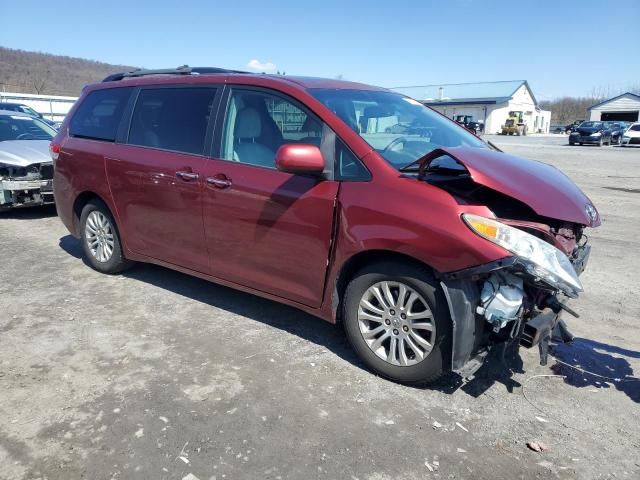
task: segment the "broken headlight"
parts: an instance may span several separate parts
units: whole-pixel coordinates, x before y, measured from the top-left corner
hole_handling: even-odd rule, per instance
[[[583,290],[581,283],[569,259],[563,252],[546,242],[530,234],[492,219],[471,214],[463,214],[462,217],[465,222],[475,233],[507,250],[516,256],[527,272],[533,276],[543,281],[553,288],[560,290],[570,297],[577,297],[579,292]]]

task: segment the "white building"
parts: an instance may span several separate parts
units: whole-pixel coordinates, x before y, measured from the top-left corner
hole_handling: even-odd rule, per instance
[[[453,119],[459,115],[471,115],[475,121],[485,122],[484,132],[493,134],[499,133],[510,111],[521,111],[529,133],[549,133],[551,112],[540,108],[527,81],[523,80],[434,85],[391,88],[393,90],[411,97]]]
[[[3,102],[10,103],[20,103],[28,106],[48,119],[54,121],[62,121],[77,99],[77,97],[46,95],[28,94],[8,92],[0,92],[0,110]]]
[[[640,121],[640,95],[628,92],[589,107],[588,112],[588,119],[592,121],[623,121],[636,122]]]

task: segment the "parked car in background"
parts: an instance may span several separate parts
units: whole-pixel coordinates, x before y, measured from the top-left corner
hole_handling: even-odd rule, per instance
[[[46,123],[50,126],[56,128],[56,122],[46,119],[41,113],[37,112],[29,106],[23,104],[17,103],[4,102],[0,102],[0,110],[19,112],[24,113],[33,117],[37,118]]]
[[[491,346],[513,341],[529,347],[540,344],[541,362],[546,362],[546,348],[567,297],[576,298],[583,289],[579,277],[591,252],[584,229],[601,224],[597,211],[582,191],[556,167],[502,153],[450,120],[413,99],[385,89],[340,80],[245,73],[213,68],[195,69],[184,67],[175,70],[141,71],[110,75],[102,83],[86,86],[50,146],[55,165],[54,188],[59,217],[71,233],[80,239],[87,263],[97,271],[112,274],[124,271],[135,261],[155,263],[297,307],[333,323],[342,321],[348,340],[364,363],[381,375],[403,383],[429,383],[450,369],[468,377],[480,364]],[[401,121],[412,128],[394,128]]]
[[[572,132],[569,137],[569,145],[596,144],[594,145],[602,146],[605,144],[611,145],[612,137],[611,138],[612,131],[606,126],[604,122],[598,121],[586,121],[576,128],[576,131]]]
[[[623,136],[624,132],[629,128],[630,122],[618,121],[606,121],[604,122],[606,129],[610,130],[611,136],[611,143],[614,144],[621,145],[623,141]]]
[[[564,130],[566,134],[569,134],[575,131],[579,125],[580,125],[585,121],[583,120],[577,120],[572,123],[565,126]]]
[[[550,128],[550,133],[558,134],[562,134],[565,133],[566,127],[563,125],[551,125]]]
[[[49,143],[56,133],[49,125],[34,117],[25,113],[10,111],[0,110],[0,211],[6,210],[18,207],[37,206],[54,202],[52,186],[53,166],[49,151]]]
[[[475,121],[472,115],[457,115],[453,118],[455,122],[463,126],[470,131],[476,135],[479,135],[484,132],[484,123],[481,121]]]
[[[640,144],[640,123],[632,123],[629,127],[623,134],[622,144],[623,146],[636,144]]]

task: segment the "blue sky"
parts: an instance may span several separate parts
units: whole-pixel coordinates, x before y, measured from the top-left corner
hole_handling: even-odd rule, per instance
[[[346,79],[389,87],[425,84],[527,79],[540,100],[566,95],[589,95],[594,88],[613,94],[640,83],[640,62],[638,58],[638,33],[640,29],[640,0],[604,0],[508,1],[474,0],[358,1],[340,0],[300,1],[186,0],[181,2],[157,0],[102,1],[80,0],[17,0],[0,2],[4,20],[0,35],[0,46],[87,58],[106,62],[148,67],[165,67],[183,64],[248,69],[250,64],[267,69],[272,67],[290,74],[332,77],[341,75]]]

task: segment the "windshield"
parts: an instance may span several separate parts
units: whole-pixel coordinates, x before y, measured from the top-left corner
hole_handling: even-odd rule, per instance
[[[40,113],[39,115],[36,111],[29,107],[22,105],[24,106],[20,106],[20,108],[23,112],[36,117],[40,117]]]
[[[51,140],[56,134],[55,130],[43,122],[35,118],[26,116],[16,115],[2,115],[0,118],[0,141],[17,140]]]
[[[586,121],[588,122],[583,122],[580,126],[580,127],[589,128],[598,128],[602,127],[602,123],[600,122],[596,122]]]
[[[311,89],[310,93],[338,116],[394,167],[399,169],[413,162],[438,147],[455,147],[464,146],[478,148],[489,148],[485,143],[458,125],[410,98],[392,92],[380,91]]]

